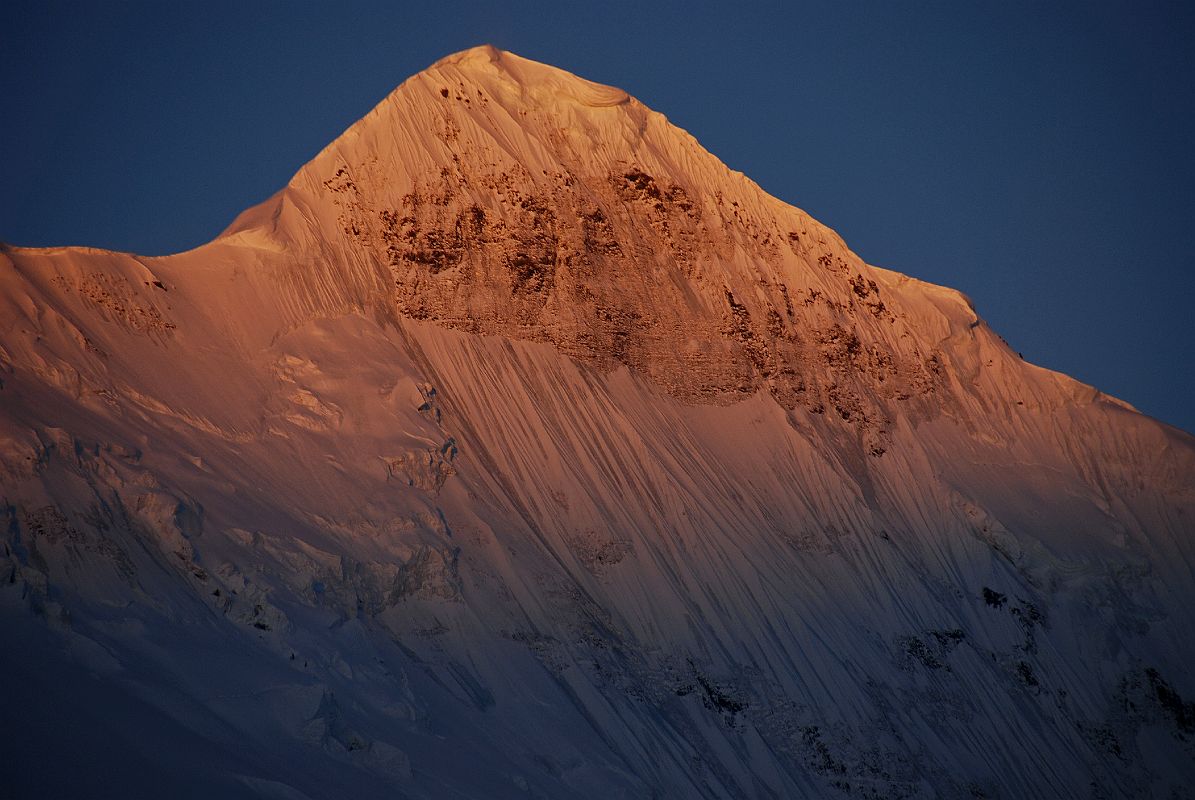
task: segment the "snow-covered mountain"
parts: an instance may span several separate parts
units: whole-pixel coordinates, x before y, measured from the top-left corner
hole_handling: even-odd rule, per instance
[[[160,259],[82,248],[0,248],[0,598],[4,789],[18,796],[543,798],[815,797],[1188,797],[1195,770],[1195,439],[1069,378],[1022,362],[959,293],[865,264],[828,228],[767,194],[627,93],[485,46],[448,57],[408,81],[211,244]]]

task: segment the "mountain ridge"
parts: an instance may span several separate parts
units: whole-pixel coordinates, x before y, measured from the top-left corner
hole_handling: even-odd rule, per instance
[[[118,792],[55,750],[52,714],[72,714],[36,673],[95,676],[70,695],[90,731],[203,743],[210,770],[180,754],[179,793],[260,796],[562,797],[1143,796],[1181,792],[1191,777],[1191,657],[1195,440],[1067,377],[1023,362],[979,317],[963,294],[864,264],[833,232],[736,174],[638,101],[586,106],[558,87],[592,84],[483,46],[456,54],[411,78],[214,242],[177,255],[151,258],[81,248],[0,250],[0,625],[25,645],[0,657],[0,673],[42,688],[19,706],[3,736],[27,755],[13,778],[21,791]],[[550,84],[537,95],[506,84],[493,60]],[[142,705],[136,723],[112,717],[124,696]],[[131,747],[113,774],[133,775],[144,755]],[[608,100],[620,89],[568,89]]]
[[[625,96],[626,102],[634,105],[661,121],[670,132],[677,134],[687,143],[691,143],[726,173],[743,181],[751,192],[779,208],[797,213],[809,223],[817,225],[818,234],[832,236],[832,241],[846,253],[850,261],[890,276],[902,283],[912,281],[926,291],[942,292],[951,297],[955,296],[973,312],[974,304],[970,299],[955,289],[919,280],[904,274],[865,263],[854,254],[834,231],[821,225],[798,209],[769,194],[740,172],[730,169],[704,151],[688,132],[671,125],[664,116],[644,107],[635,99],[621,90],[590,82],[554,67],[529,60],[486,44],[445,56],[427,69],[401,84],[364,117],[348,129],[297,172],[285,188],[269,199],[244,211],[213,241],[222,241],[231,238],[244,243],[252,240],[255,246],[278,247],[261,234],[261,229],[268,230],[270,226],[260,221],[262,217],[275,221],[279,216],[284,196],[303,182],[305,170],[313,169],[322,158],[331,157],[342,140],[351,140],[361,136],[363,130],[385,114],[386,110],[396,104],[401,92],[415,82],[430,83],[421,87],[434,97],[433,77],[451,80],[451,76],[440,76],[436,71],[446,67],[473,67],[472,71],[517,81],[505,67],[503,59],[530,67],[553,78],[555,83],[570,82],[584,87],[591,86],[601,91],[618,92]],[[1131,406],[1124,401],[1099,391],[1100,396]],[[526,89],[519,83],[520,92]]]
[[[509,63],[534,73],[534,80],[549,83],[552,90],[559,85],[588,87],[595,85],[558,70],[483,46],[449,56],[400,86],[359,123],[351,128],[298,173],[278,199],[256,211],[247,212],[246,220],[252,220],[263,213],[276,221],[283,212],[283,204],[291,192],[319,194],[327,185],[316,186],[317,180],[309,173],[319,172],[321,184],[338,181],[337,191],[350,194],[364,192],[369,199],[360,199],[359,205],[376,212],[372,206],[389,204],[398,207],[397,196],[406,186],[404,179],[397,180],[398,188],[390,188],[390,176],[416,174],[421,167],[406,165],[407,154],[387,154],[385,138],[396,129],[442,129],[437,133],[447,151],[453,149],[448,139],[462,136],[457,126],[475,124],[484,130],[465,131],[464,138],[456,150],[466,152],[498,151],[496,159],[502,162],[503,146],[514,148],[516,166],[521,166],[546,149],[568,162],[576,149],[564,141],[553,139],[554,131],[573,117],[556,107],[557,95],[562,95],[566,106],[570,106],[577,91],[546,91],[529,100],[527,81],[516,76],[504,64]],[[807,238],[811,236],[823,244],[829,244],[818,257],[826,259],[824,266],[843,271],[853,267],[860,272],[879,270],[863,263],[832,231],[819,225],[801,211],[769,195],[748,179],[732,171],[701,148],[689,134],[669,124],[663,116],[644,108],[628,95],[626,114],[646,120],[631,119],[629,126],[621,115],[613,123],[604,109],[598,112],[598,122],[577,125],[585,130],[585,142],[605,155],[604,167],[611,177],[635,175],[637,184],[629,188],[642,199],[646,198],[662,208],[663,203],[672,204],[660,191],[685,192],[677,183],[663,189],[655,185],[655,178],[635,163],[637,159],[651,164],[651,153],[689,153],[683,159],[663,155],[649,168],[655,171],[664,170],[663,180],[675,168],[668,165],[679,161],[703,165],[700,171],[704,182],[698,181],[706,191],[716,191],[721,205],[722,192],[734,193],[739,199],[730,199],[725,205],[727,212],[716,210],[723,218],[714,222],[726,230],[745,223],[749,228],[754,222],[737,218],[753,215],[755,219],[765,218],[778,209],[790,222],[792,228],[804,227]],[[531,126],[540,134],[531,136],[532,142],[515,145],[518,135],[500,135],[493,114],[482,110],[491,95],[508,116],[527,115],[529,105],[531,114],[542,113],[553,121]],[[362,230],[364,238],[390,237],[389,246],[392,250],[399,235],[421,235],[410,230],[400,231],[394,224],[405,211],[391,210],[391,230],[370,231],[378,225],[371,215],[347,213],[352,219],[348,220],[343,207],[352,204],[351,199],[343,204],[338,217],[343,225]],[[368,181],[368,176],[358,175],[364,168],[350,151],[352,143],[372,137],[383,141],[383,145],[365,148],[375,160],[380,156],[384,163],[379,168],[383,190],[372,190],[357,184]],[[595,186],[592,178],[584,188],[583,197],[567,192],[568,197],[553,196],[547,200],[547,205],[554,207],[564,202],[578,207],[576,213],[580,218],[591,212],[600,215],[602,224],[607,224],[609,205],[598,205],[587,210],[580,207],[602,193],[603,186]],[[447,266],[443,261],[457,256],[439,246],[453,235],[452,231],[434,230],[429,233],[434,245],[417,249],[416,256],[442,260],[432,264],[433,270]],[[649,250],[672,249],[672,257],[678,260],[686,257],[685,249],[693,242],[678,241],[666,230],[662,241],[648,241]],[[619,327],[581,322],[586,336],[595,339],[626,336]],[[521,179],[540,188],[547,182],[549,194],[553,191],[549,169],[527,168]],[[777,307],[791,307],[792,299],[786,296],[770,298],[762,307],[747,310],[756,316],[775,315]],[[678,221],[671,206],[657,223],[667,228],[670,224],[691,240],[695,234],[694,229],[684,230],[687,220]],[[793,230],[777,229],[763,232],[765,243],[775,248],[774,239],[790,238],[789,247],[801,234]],[[854,293],[846,293],[847,302],[854,302],[855,296],[868,300],[877,308],[883,308],[883,302],[878,300],[878,287],[872,292],[877,296],[867,298],[867,284],[859,284]],[[462,174],[473,175],[483,174],[488,165],[472,164],[467,167],[460,164],[458,155],[454,151],[451,156]],[[445,183],[440,189],[424,187],[433,202],[445,201],[452,188]],[[835,404],[841,412],[865,414],[857,402]],[[943,287],[932,291],[955,297],[973,313],[970,300]],[[761,258],[747,269],[770,271],[775,279],[777,266],[773,264],[760,264]],[[645,309],[617,307],[616,313],[642,318]],[[574,160],[574,167],[565,167],[564,182],[570,182],[581,169]],[[406,109],[412,105],[420,110],[409,119],[404,117],[408,112],[395,116],[394,109]],[[723,250],[742,247],[733,237],[724,237]],[[705,208],[690,214],[702,225],[701,214],[710,219],[711,209]],[[585,350],[583,346],[569,340],[565,347],[575,354]],[[591,226],[582,220],[582,236],[588,246]],[[230,228],[234,235],[237,230],[253,227],[253,223],[243,221]],[[902,283],[908,279],[895,273],[878,273]],[[811,407],[826,406],[826,397],[820,396],[811,402]],[[513,81],[516,89],[509,91],[495,90],[494,85],[505,86]],[[525,336],[527,326],[535,322],[524,318],[518,322]],[[693,207],[684,196],[679,203],[687,212]],[[541,278],[532,262],[530,276],[534,281]],[[314,213],[325,218],[332,216],[325,212],[302,211],[306,215]],[[740,296],[752,287],[740,286],[734,288]],[[540,259],[553,258],[551,253],[531,254]],[[480,98],[474,107],[470,94],[475,90]],[[810,287],[811,296],[819,296],[823,289]],[[448,155],[432,159],[434,163],[448,162]],[[426,309],[407,308],[408,312],[427,313]],[[295,199],[293,203],[308,204],[316,201]],[[510,177],[500,173],[493,180],[500,181]],[[430,104],[434,110],[429,114],[422,108]],[[469,80],[469,90],[463,90],[465,77]],[[617,242],[609,242],[603,246],[617,248]],[[634,136],[625,136],[628,127],[634,131]],[[756,353],[758,357],[769,358],[772,354]],[[466,317],[473,320],[477,314],[471,311]],[[440,166],[441,177],[447,174],[444,166]],[[406,195],[401,201],[406,205],[411,197]],[[429,182],[437,179],[435,175],[424,178]],[[740,209],[740,201],[752,209]],[[456,226],[460,228],[463,220],[458,216]],[[809,244],[797,245],[808,252]],[[722,325],[735,325],[733,321],[723,321]],[[684,389],[674,386],[678,393],[684,394]],[[402,140],[406,141],[411,135],[403,133]],[[473,209],[483,208],[474,201]],[[511,334],[511,330],[504,328],[502,333]],[[758,239],[759,231],[750,234]],[[605,140],[615,139],[613,146]],[[732,305],[731,314],[738,313]],[[545,333],[551,339],[555,333]],[[726,394],[715,389],[714,394]],[[446,84],[453,85],[451,93]],[[865,280],[860,273],[858,281]],[[833,337],[836,331],[825,335]],[[879,414],[873,408],[872,416]]]

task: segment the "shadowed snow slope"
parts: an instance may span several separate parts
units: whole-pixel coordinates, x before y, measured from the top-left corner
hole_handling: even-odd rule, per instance
[[[20,796],[499,797],[1171,797],[1195,783],[1195,478],[1195,440],[1071,379],[1022,362],[956,292],[864,264],[833,232],[723,165],[688,135],[623,92],[485,46],[451,56],[413,77],[210,245],[162,259],[85,249],[0,249],[0,605],[6,785]]]

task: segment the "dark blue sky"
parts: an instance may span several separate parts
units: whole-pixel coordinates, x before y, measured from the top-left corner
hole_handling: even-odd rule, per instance
[[[592,2],[583,4],[321,3],[7,2],[0,11],[0,240],[27,245],[84,244],[156,254],[186,249],[212,238],[242,209],[271,195],[305,162],[405,78],[448,53],[486,42],[627,90],[689,131],[724,161],[838,230],[865,260],[966,291],[993,326],[1030,361],[1067,372],[1188,431],[1195,430],[1195,338],[1192,332],[1195,216],[1195,13],[1181,3],[931,2],[696,4]]]

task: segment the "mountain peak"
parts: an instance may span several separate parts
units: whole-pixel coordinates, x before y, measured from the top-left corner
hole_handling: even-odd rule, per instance
[[[539,62],[485,44],[446,56],[435,63],[421,74],[447,77],[453,79],[470,78],[464,82],[492,86],[495,80],[519,87],[541,101],[554,96],[587,106],[600,107],[619,105],[629,102],[631,97],[623,90],[587,80],[565,70]]]
[[[909,413],[933,415],[947,389],[941,343],[952,329],[971,331],[978,321],[966,299],[949,290],[928,291],[905,278],[864,264],[834,233],[726,166],[688,134],[618,89],[485,45],[448,56],[403,83],[382,103],[299,172],[284,192],[236,222],[226,237],[264,250],[333,249],[370,269],[354,276],[353,296],[373,296],[403,316],[473,333],[546,343],[603,371],[627,366],[677,400],[722,406],[765,390],[786,409],[831,415],[864,453],[878,458],[888,450],[894,420]],[[998,339],[983,335],[984,358],[994,364],[1018,360]]]
[[[433,68],[448,64],[463,64],[483,62],[492,63],[499,61],[505,55],[513,56],[514,54],[501,50],[493,45],[486,43],[461,50],[443,57],[433,64]]]
[[[20,687],[0,740],[21,796],[95,795],[93,770],[68,774],[69,787],[23,791],[23,775],[57,775],[81,753],[125,793],[293,797],[403,795],[407,797],[1081,797],[1092,785],[1112,796],[1178,796],[1192,781],[1195,521],[1195,441],[1020,359],[981,321],[962,294],[867,265],[826,228],[729,169],[662,117],[612,89],[486,46],[450,56],[409,79],[214,245],[156,259],[78,248],[0,251],[0,636],[23,643],[16,657],[0,657],[0,685]]]

